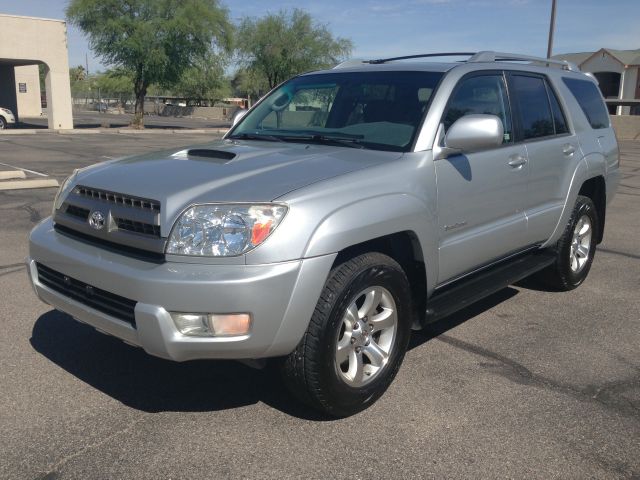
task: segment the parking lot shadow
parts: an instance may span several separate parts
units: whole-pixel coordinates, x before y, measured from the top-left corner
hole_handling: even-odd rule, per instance
[[[60,367],[86,383],[128,406],[146,412],[179,411],[192,412],[213,411],[240,407],[262,402],[289,415],[309,420],[330,420],[298,403],[288,394],[275,368],[256,370],[239,363],[230,361],[192,361],[180,363],[165,360],[148,355],[142,349],[130,346],[113,337],[102,334],[62,313],[52,310],[42,315],[35,323],[30,341],[34,349]]]

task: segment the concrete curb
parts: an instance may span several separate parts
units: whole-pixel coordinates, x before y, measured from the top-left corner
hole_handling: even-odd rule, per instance
[[[28,135],[35,134],[39,131],[35,129],[8,129],[10,130],[5,129],[5,130],[0,131],[0,136],[3,135]]]
[[[18,179],[22,179],[26,178],[26,175],[24,171],[18,170],[14,171],[13,170],[9,171],[0,171],[0,180]]]
[[[25,180],[5,181],[0,182],[0,191],[7,190],[29,189],[40,188],[57,188],[59,185],[57,180],[53,179],[33,179],[29,180]]]

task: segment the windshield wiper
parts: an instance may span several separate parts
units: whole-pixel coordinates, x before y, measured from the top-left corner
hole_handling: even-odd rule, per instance
[[[272,135],[266,135],[251,133],[242,133],[234,135],[228,137],[229,139],[252,140],[260,140],[276,142],[283,142],[287,141],[278,136]]]
[[[356,138],[349,136],[335,135],[317,134],[306,136],[301,136],[301,137],[318,143],[330,143],[342,145],[347,146],[353,148],[364,148],[360,141],[360,138]]]

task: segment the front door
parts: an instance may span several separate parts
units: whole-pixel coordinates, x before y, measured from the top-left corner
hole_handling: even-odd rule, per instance
[[[471,114],[490,114],[498,116],[502,120],[504,128],[504,142],[500,147],[486,151],[452,156],[436,161],[439,232],[439,285],[527,246],[524,208],[527,188],[528,164],[524,145],[514,143],[511,113],[504,76],[501,72],[474,74],[463,78],[454,91],[443,118],[445,131],[460,117]]]

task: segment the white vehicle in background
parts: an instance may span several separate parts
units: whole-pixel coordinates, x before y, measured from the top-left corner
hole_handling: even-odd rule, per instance
[[[3,130],[16,123],[14,115],[12,111],[6,108],[0,107],[0,130]]]

